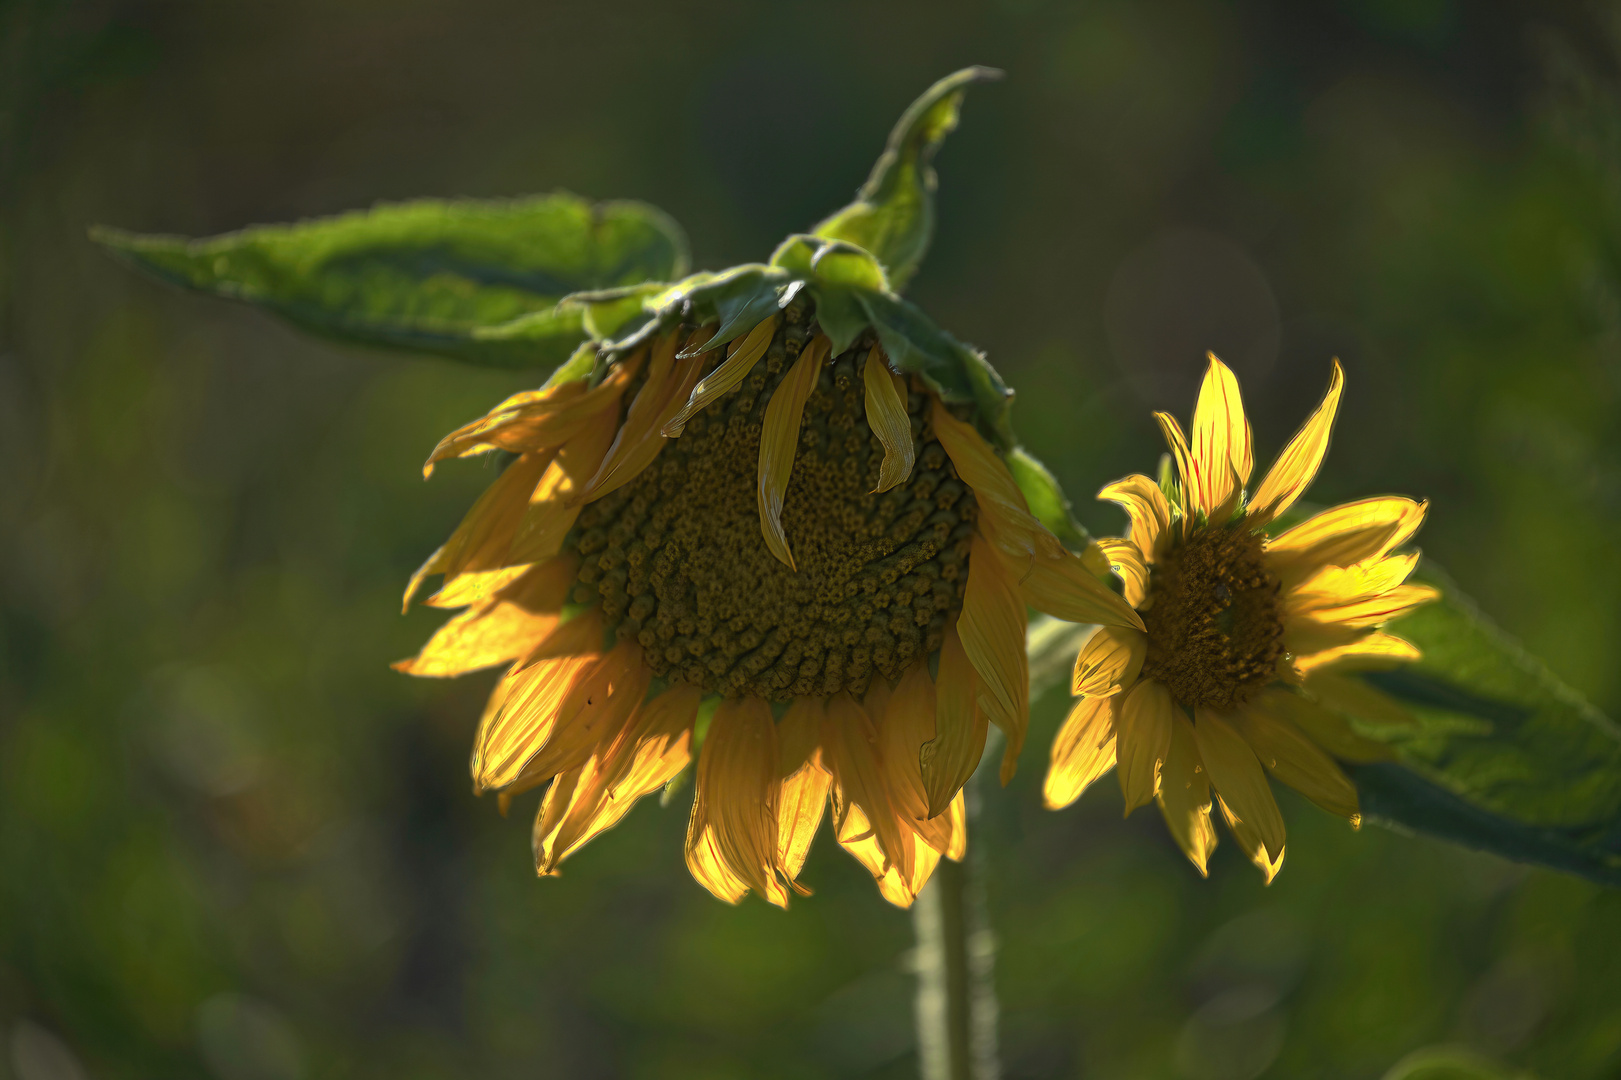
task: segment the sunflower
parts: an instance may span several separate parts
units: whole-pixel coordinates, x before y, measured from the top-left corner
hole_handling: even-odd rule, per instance
[[[1251,434],[1234,374],[1212,354],[1195,409],[1191,445],[1174,416],[1155,414],[1171,451],[1158,481],[1134,474],[1103,488],[1098,497],[1122,505],[1130,519],[1128,537],[1100,541],[1143,627],[1105,626],[1093,633],[1077,656],[1071,690],[1080,697],[1056,738],[1043,796],[1050,809],[1067,806],[1110,767],[1116,767],[1127,813],[1156,800],[1175,840],[1203,875],[1217,840],[1210,816],[1217,805],[1233,837],[1270,883],[1284,861],[1285,825],[1265,775],[1269,773],[1333,814],[1360,826],[1357,791],[1335,758],[1359,762],[1389,757],[1384,745],[1355,732],[1343,714],[1410,722],[1404,709],[1349,673],[1389,667],[1419,659],[1417,647],[1379,627],[1439,595],[1430,586],[1406,583],[1420,556],[1396,551],[1418,530],[1428,506],[1399,496],[1373,498],[1329,508],[1275,534],[1274,528],[1310,485],[1327,450],[1344,379],[1336,360],[1326,398],[1278,458],[1253,494],[1246,489],[1253,467]]]
[[[685,851],[690,872],[716,896],[735,903],[750,891],[785,906],[829,803],[836,839],[870,871],[888,901],[909,905],[941,857],[961,858],[967,841],[961,789],[980,761],[992,721],[1008,736],[1001,776],[1010,777],[1027,726],[1026,605],[1064,620],[1141,628],[1139,617],[1106,583],[1107,559],[1070,521],[1051,478],[1010,439],[1007,391],[990,365],[893,292],[922,253],[918,236],[874,216],[900,193],[933,191],[928,158],[954,122],[963,87],[987,73],[975,68],[938,84],[903,117],[857,203],[777,248],[769,263],[577,296],[594,336],[540,389],[517,394],[443,438],[427,462],[500,453],[505,466],[448,540],[410,580],[407,606],[431,574],[444,577],[429,605],[461,608],[400,671],[442,677],[505,664],[478,727],[471,761],[475,788],[501,800],[547,783],[532,835],[540,875],[620,819],[635,802],[691,771],[694,793]]]

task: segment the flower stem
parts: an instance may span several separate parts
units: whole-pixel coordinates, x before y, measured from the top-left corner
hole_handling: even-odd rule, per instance
[[[983,860],[977,843],[971,843],[968,856],[960,863],[943,859],[913,905],[918,987],[915,1007],[921,1080],[996,1080],[1001,1075],[997,1055],[997,1004],[993,980],[994,936],[989,927],[983,888],[976,872]],[[979,818],[979,773],[988,771],[982,767],[968,783],[965,794],[970,827]],[[984,758],[995,772],[996,747],[988,744]]]

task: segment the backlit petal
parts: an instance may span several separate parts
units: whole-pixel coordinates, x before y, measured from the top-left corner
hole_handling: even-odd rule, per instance
[[[589,502],[605,495],[631,481],[653,462],[667,441],[661,430],[686,402],[700,375],[705,362],[703,357],[675,358],[678,336],[671,333],[655,347],[649,377],[640,390],[602,464],[592,477],[570,501]],[[686,340],[689,348],[701,338],[706,340],[712,328],[704,327]]]
[[[1169,755],[1175,706],[1169,691],[1162,684],[1150,679],[1143,679],[1123,697],[1119,707],[1116,741],[1117,774],[1123,793],[1126,815],[1154,800],[1160,789],[1164,764]]]
[[[1097,779],[1116,764],[1116,713],[1119,697],[1102,698],[1084,698],[1076,702],[1054,740],[1049,768],[1043,787],[1044,804],[1050,809],[1058,809],[1070,805]]]
[[[1224,820],[1235,841],[1254,865],[1263,872],[1263,885],[1270,885],[1282,867],[1286,851],[1280,847],[1275,856],[1268,852],[1259,830],[1235,814],[1227,802],[1218,795],[1217,802]]]
[[[884,448],[885,452],[875,493],[887,491],[908,479],[914,464],[914,439],[906,404],[907,396],[904,381],[888,369],[881,349],[875,345],[868,354],[863,371],[865,395],[865,411],[869,426]]]
[[[777,860],[783,874],[802,893],[807,891],[795,883],[821,822],[828,800],[832,777],[821,764],[819,751],[814,753],[793,773],[783,780],[779,799]]]
[[[1428,505],[1401,497],[1385,496],[1344,504],[1325,510],[1266,542],[1265,549],[1269,568],[1279,578],[1286,595],[1328,566],[1349,567],[1381,557],[1410,538],[1423,520]]]
[[[938,667],[935,737],[921,749],[920,763],[928,798],[930,818],[942,814],[972,774],[982,755],[988,731],[988,718],[979,707],[980,685],[975,668],[968,660],[956,628],[953,624],[945,631]]]
[[[1131,475],[1104,487],[1098,494],[1098,499],[1114,502],[1126,510],[1130,521],[1128,537],[1138,548],[1145,562],[1154,561],[1161,537],[1170,529],[1171,509],[1163,491],[1156,482],[1147,476]]]
[[[1220,506],[1248,481],[1253,465],[1252,435],[1244,410],[1236,377],[1212,352],[1193,417],[1191,455],[1196,463],[1204,489],[1200,498],[1212,509]]]
[[[542,662],[504,678],[495,693],[475,735],[471,767],[476,791],[500,790],[515,781],[526,762],[536,754],[552,734],[560,707],[576,682],[601,661],[597,656],[571,656]]]
[[[1026,607],[1016,587],[1011,583],[981,535],[973,535],[968,578],[957,629],[964,650],[988,693],[989,717],[1006,733],[1007,741],[1001,768],[1001,782],[1005,785],[1011,778],[1028,728],[1029,694],[1028,659],[1025,646]]]
[[[1218,843],[1211,819],[1212,802],[1209,779],[1200,756],[1192,724],[1179,712],[1173,716],[1171,746],[1162,774],[1160,792],[1157,799],[1168,828],[1176,842],[1202,875],[1207,875],[1208,859]]]
[[[1415,645],[1395,635],[1377,631],[1365,634],[1348,644],[1327,648],[1312,654],[1291,658],[1296,677],[1304,679],[1321,670],[1330,669],[1340,672],[1383,670],[1421,659],[1422,653]]]
[[[1343,372],[1337,359],[1333,363],[1330,385],[1323,401],[1278,457],[1249,503],[1249,516],[1254,523],[1263,524],[1283,513],[1304,493],[1314,478],[1327,451],[1343,385]]]
[[[823,732],[824,761],[831,772],[839,794],[839,805],[847,815],[850,807],[859,808],[885,860],[885,866],[893,866],[905,880],[911,878],[913,850],[911,829],[903,826],[903,814],[893,800],[885,776],[877,729],[863,708],[842,692],[827,701]],[[842,843],[852,836],[848,821],[835,822]]]
[[[570,504],[573,497],[599,469],[618,428],[617,413],[605,412],[594,418],[563,446],[535,489],[513,538],[507,561],[514,563],[536,562],[556,555],[583,507],[578,503]]]
[[[1098,541],[1099,548],[1108,560],[1111,568],[1121,580],[1126,603],[1135,608],[1142,604],[1147,595],[1149,584],[1149,571],[1135,542],[1128,539],[1103,538]]]
[[[1201,707],[1196,712],[1194,732],[1201,759],[1208,771],[1212,785],[1235,817],[1256,830],[1269,855],[1275,860],[1281,855],[1285,840],[1284,823],[1262,768],[1253,750],[1225,719],[1213,711]]]
[[[1202,483],[1197,462],[1193,458],[1182,429],[1174,416],[1164,412],[1155,412],[1155,416],[1176,463],[1180,483],[1182,508],[1189,517],[1197,513],[1207,516],[1214,507],[1204,501]]]
[[[777,873],[778,834],[779,757],[774,724],[768,704],[759,698],[724,699],[716,709],[700,754],[696,778],[695,803],[702,799],[705,820],[720,859],[730,873],[772,903],[786,907],[788,893]],[[700,854],[689,847],[689,866]]]
[[[1263,706],[1253,703],[1235,710],[1231,718],[1232,725],[1250,746],[1268,772],[1333,815],[1360,822],[1356,787],[1329,755],[1296,726]]]
[[[1107,696],[1129,688],[1136,682],[1146,656],[1147,638],[1143,632],[1119,627],[1099,627],[1079,650],[1072,678],[1071,693],[1076,696]]]
[[[781,315],[774,315],[756,326],[750,333],[733,344],[726,359],[714,371],[695,386],[687,402],[661,429],[662,434],[670,438],[679,437],[692,416],[739,384],[766,351],[780,321]]]
[[[804,406],[814,388],[830,346],[826,337],[819,334],[801,353],[773,394],[766,408],[760,440],[758,467],[757,503],[763,537],[772,554],[791,569],[796,568],[781,522],[783,503],[798,445]]]

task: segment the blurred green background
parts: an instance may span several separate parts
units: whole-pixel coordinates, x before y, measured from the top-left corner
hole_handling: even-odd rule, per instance
[[[1006,82],[976,89],[941,160],[941,232],[911,294],[956,334],[985,348],[1020,394],[1014,420],[1096,530],[1119,531],[1124,517],[1090,498],[1103,481],[1152,466],[1161,450],[1150,409],[1188,413],[1207,347],[1242,377],[1263,457],[1275,451],[1316,402],[1339,355],[1349,387],[1316,500],[1400,491],[1435,500],[1422,543],[1487,610],[1611,716],[1621,712],[1621,96],[1621,20],[1608,6],[1444,0],[1276,2],[557,3],[550,0],[0,1],[0,1070],[19,1080],[138,1077],[292,1080],[334,1077],[912,1077],[910,923],[823,834],[804,875],[818,893],[783,913],[752,899],[734,910],[704,894],[681,864],[686,805],[645,805],[546,882],[532,878],[525,799],[507,820],[470,794],[464,761],[489,676],[434,683],[392,674],[442,616],[397,613],[401,587],[491,475],[477,463],[418,473],[437,436],[536,379],[325,346],[249,311],[178,294],[116,267],[84,238],[89,223],[200,235],[419,195],[497,196],[556,189],[653,201],[688,227],[700,269],[752,260],[850,197],[903,106],[936,77],[970,62],[1005,67]],[[1065,703],[1048,697],[1015,783],[991,797],[974,840],[986,852],[1008,1078],[1368,1078],[1421,1048],[1449,1044],[1542,1079],[1621,1077],[1621,894],[1371,826],[1356,833],[1285,793],[1289,863],[1270,889],[1226,840],[1201,881],[1148,810],[1124,822],[1112,781],[1060,815],[1038,805],[1046,745]]]

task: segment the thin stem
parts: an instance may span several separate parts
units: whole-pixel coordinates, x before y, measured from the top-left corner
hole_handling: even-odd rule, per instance
[[[984,863],[979,844],[971,841],[968,855],[961,864],[943,859],[913,906],[917,975],[916,1022],[922,1080],[998,1080],[1000,1072],[997,1056],[997,1004],[993,980],[994,936],[989,928],[983,888],[978,877]],[[980,816],[980,773],[995,771],[997,740],[993,738],[983,754],[992,767],[978,769],[966,788],[967,817],[971,828]]]

